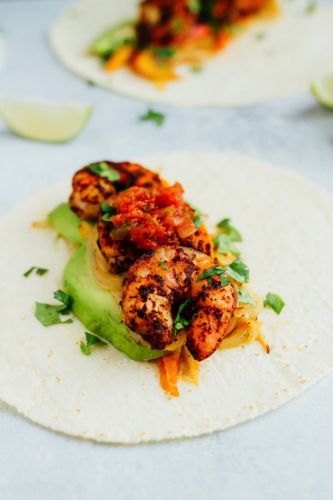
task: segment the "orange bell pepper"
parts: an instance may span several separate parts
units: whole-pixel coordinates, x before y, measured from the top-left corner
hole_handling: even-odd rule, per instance
[[[177,76],[173,69],[171,65],[165,62],[160,62],[155,58],[153,53],[149,50],[145,50],[140,52],[136,54],[132,61],[132,66],[133,70],[142,76],[150,80],[157,82],[165,82],[175,80],[177,79]]]
[[[157,364],[159,369],[160,375],[160,384],[163,389],[168,393],[173,396],[178,397],[179,395],[177,384],[180,373],[180,351],[176,351],[169,355],[163,357],[157,360]]]
[[[112,55],[110,57],[106,62],[104,67],[107,72],[112,72],[119,69],[127,64],[133,52],[133,48],[129,45],[125,45],[120,48]]]

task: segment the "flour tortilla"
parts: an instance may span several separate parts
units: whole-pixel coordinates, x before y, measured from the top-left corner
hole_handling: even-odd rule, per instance
[[[256,21],[215,57],[206,61],[202,73],[195,74],[187,68],[180,69],[181,80],[171,83],[162,91],[157,89],[152,83],[137,76],[127,68],[110,74],[104,71],[99,60],[88,54],[88,48],[95,37],[113,24],[125,19],[136,19],[138,0],[119,1],[115,0],[81,0],[72,6],[52,27],[50,34],[51,45],[62,63],[71,70],[83,78],[106,88],[146,101],[188,106],[211,105],[231,106],[236,105],[246,105],[279,97],[286,97],[308,88],[311,80],[333,70],[333,8],[326,5],[319,6],[314,12],[307,12],[308,0],[281,0],[282,15],[278,19]],[[262,33],[265,38],[257,40]]]
[[[267,291],[278,292],[285,300],[286,306],[280,316],[266,308],[262,315],[265,334],[272,351],[268,356],[257,343],[229,351],[220,350],[201,364],[200,386],[180,382],[181,397],[171,399],[161,390],[156,365],[131,361],[112,347],[97,348],[89,358],[80,353],[79,342],[84,338],[84,328],[77,320],[72,324],[44,328],[34,317],[34,301],[50,302],[54,291],[62,286],[62,273],[69,254],[68,246],[49,229],[32,229],[31,221],[45,219],[49,210],[68,196],[69,184],[52,186],[13,210],[1,220],[0,227],[2,236],[0,267],[0,398],[30,419],[56,431],[104,442],[129,443],[195,436],[221,430],[253,418],[279,406],[296,396],[333,369],[333,280],[332,269],[333,239],[331,235],[333,220],[333,199],[322,190],[294,174],[268,166],[253,159],[231,154],[174,154],[151,159],[144,162],[151,168],[163,166],[163,175],[171,181],[178,179],[186,188],[186,197],[211,216],[210,223],[216,223],[221,217],[230,217],[243,235],[242,254],[251,271],[251,287],[263,297]],[[48,268],[50,272],[42,277],[32,275],[27,279],[21,276],[32,264]]]

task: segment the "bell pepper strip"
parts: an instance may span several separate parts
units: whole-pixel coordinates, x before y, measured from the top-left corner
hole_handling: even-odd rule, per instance
[[[178,380],[180,373],[180,351],[174,351],[171,355],[165,356],[157,360],[157,365],[159,369],[160,379],[160,384],[164,391],[172,396],[177,397],[179,396],[179,391],[177,385]]]
[[[165,62],[158,61],[151,50],[144,50],[137,53],[133,58],[131,62],[131,66],[135,72],[148,79],[153,81],[162,83],[174,80],[177,80],[177,76],[171,65]]]
[[[104,69],[108,72],[112,72],[117,70],[127,65],[131,57],[133,52],[133,48],[129,45],[125,45],[121,47],[115,52],[115,53],[111,55],[104,65]]]

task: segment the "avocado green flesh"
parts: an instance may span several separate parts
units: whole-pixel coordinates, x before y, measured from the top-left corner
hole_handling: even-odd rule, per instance
[[[90,52],[93,54],[103,58],[107,58],[108,57],[123,45],[132,45],[135,41],[136,36],[134,24],[132,21],[125,21],[111,28],[100,35],[94,40],[90,47]]]
[[[68,203],[60,203],[54,210],[49,213],[48,218],[48,222],[57,233],[69,242],[76,245],[80,245],[84,243],[84,240],[80,233],[80,224],[81,220],[71,209]]]
[[[110,343],[116,348],[130,358],[137,361],[149,361],[166,355],[169,352],[160,350],[153,350],[136,343],[131,336],[131,332],[122,321],[120,308],[111,293],[100,287],[96,281],[89,260],[86,245],[83,245],[75,252],[66,265],[64,273],[64,278],[65,290],[74,300],[73,311],[76,317],[82,322],[86,329],[93,333],[100,338]]]

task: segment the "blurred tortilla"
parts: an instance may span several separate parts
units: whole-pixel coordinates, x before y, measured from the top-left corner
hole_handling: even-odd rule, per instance
[[[220,350],[201,364],[200,386],[180,382],[180,398],[169,399],[160,387],[157,368],[154,364],[133,362],[111,347],[96,348],[89,358],[80,352],[79,343],[84,337],[84,327],[78,322],[44,328],[34,317],[34,301],[50,302],[54,291],[62,286],[62,273],[70,252],[68,246],[49,229],[32,229],[32,221],[43,220],[52,207],[67,198],[70,183],[50,187],[16,208],[0,220],[0,229],[3,236],[0,252],[0,399],[33,421],[51,429],[75,436],[106,442],[127,443],[194,436],[228,428],[274,409],[295,397],[333,369],[333,279],[332,266],[333,244],[332,232],[333,216],[333,199],[327,193],[293,173],[275,168],[252,159],[232,154],[183,154],[158,156],[144,162],[151,168],[163,165],[163,175],[171,181],[178,179],[186,188],[186,197],[210,215],[209,223],[215,223],[223,217],[230,217],[243,236],[242,254],[251,271],[251,287],[263,297],[267,291],[278,292],[287,304],[280,317],[267,308],[262,314],[265,335],[271,347],[271,354],[265,354],[258,343],[229,351]],[[49,268],[50,272],[42,277],[31,275],[27,280],[21,274],[33,265]]]
[[[111,25],[125,19],[136,18],[138,0],[129,0],[122,2],[115,0],[81,0],[74,4],[55,22],[50,31],[50,41],[54,51],[62,63],[69,69],[84,79],[111,90],[146,101],[188,106],[215,105],[228,106],[248,104],[291,95],[308,88],[311,80],[333,70],[333,8],[327,5],[321,5],[309,12],[307,0],[282,0],[280,17],[273,20],[258,20],[252,24],[215,57],[208,59],[205,63],[202,72],[194,74],[189,68],[181,68],[179,81],[170,83],[164,90],[159,90],[150,82],[136,75],[127,68],[113,73],[105,73],[99,60],[88,54],[88,49],[93,39]]]

